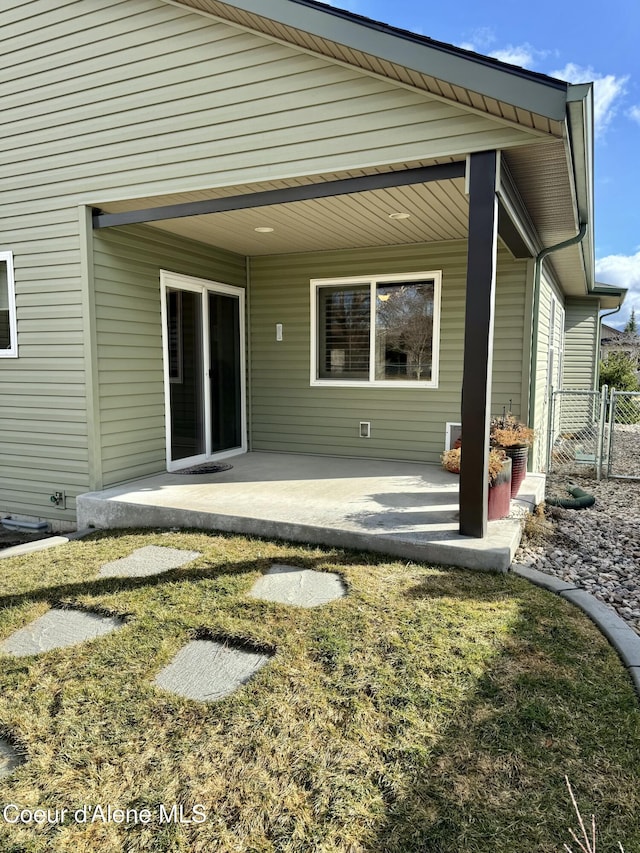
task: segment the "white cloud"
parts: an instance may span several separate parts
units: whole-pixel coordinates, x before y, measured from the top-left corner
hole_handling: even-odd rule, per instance
[[[509,46],[503,49],[493,51],[488,55],[503,62],[521,67],[526,67],[530,68],[534,66],[536,61],[536,57],[540,55],[540,53],[527,44],[516,46]]]
[[[470,45],[468,49],[480,52],[487,49],[491,44],[495,43],[496,39],[495,33],[491,27],[481,27],[474,30],[468,43]]]
[[[458,43],[458,46],[464,49],[489,56],[505,63],[521,67],[532,68],[543,58],[548,55],[546,51],[538,50],[528,43],[517,45],[509,45],[503,48],[491,48],[498,41],[492,29],[484,27],[477,30],[472,34],[470,40]]]
[[[596,260],[596,277],[600,281],[629,289],[620,314],[614,316],[616,326],[622,328],[628,317],[632,308],[635,308],[636,316],[640,317],[640,249],[633,255],[610,255]]]
[[[568,63],[563,69],[551,72],[551,76],[559,78],[571,83],[594,82],[594,121],[596,134],[603,132],[616,114],[620,100],[625,93],[628,76],[622,77],[617,77],[611,74],[607,75],[598,74],[592,67],[581,67],[574,63]]]
[[[581,83],[594,82],[594,125],[597,134],[602,134],[615,116],[625,95],[629,76],[616,76],[612,74],[600,74],[590,66],[584,67],[570,61],[561,69],[550,72],[550,76],[572,83]],[[495,48],[496,38],[494,32],[489,27],[473,31],[470,40],[459,43],[460,48],[484,54],[509,64],[533,70],[552,55],[550,51],[540,50],[527,43],[499,48]],[[626,114],[640,124],[640,105],[630,107]]]

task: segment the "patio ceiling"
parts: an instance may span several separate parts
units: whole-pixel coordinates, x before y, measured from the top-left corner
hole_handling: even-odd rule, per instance
[[[244,255],[261,255],[461,239],[467,234],[468,204],[463,178],[273,205],[165,220],[148,224],[157,228]],[[454,162],[453,157],[444,160],[407,163],[401,166],[361,170],[258,183],[151,198],[108,203],[99,206],[104,212],[112,213],[275,190],[350,178],[402,169]],[[398,219],[389,215],[396,213],[409,213],[409,218]],[[263,227],[273,228],[273,232],[263,233],[254,230]]]
[[[450,179],[309,200],[149,222],[148,226],[247,256],[253,256],[466,239],[468,228],[468,199],[463,178]],[[530,215],[539,248],[555,244],[573,236],[577,230],[564,147],[560,140],[548,141],[511,150],[504,155],[518,191]],[[453,157],[410,162],[380,167],[187,192],[161,196],[107,202],[96,206],[106,213],[118,213],[261,192],[460,161]],[[551,262],[567,294],[581,296],[585,294],[581,253],[579,247],[571,247],[554,255]],[[407,212],[410,217],[399,219],[389,215]],[[270,232],[257,232],[255,228],[273,228]]]

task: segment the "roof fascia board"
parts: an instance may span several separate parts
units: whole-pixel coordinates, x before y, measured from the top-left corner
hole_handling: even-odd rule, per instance
[[[593,126],[593,84],[570,84],[567,93],[567,112],[569,149],[571,153],[570,173],[574,181],[578,222],[587,222],[587,235],[581,245],[588,290],[591,291],[595,285],[594,276],[595,269],[594,236],[593,158],[594,137]]]
[[[628,288],[620,288],[613,286],[600,284],[596,284],[588,296],[600,298],[601,306],[606,309],[613,308],[618,308],[622,306],[628,292]]]
[[[257,15],[405,67],[452,84],[513,105],[556,121],[563,121],[566,116],[567,83],[512,66],[501,65],[496,61],[438,42],[427,42],[423,37],[360,18],[355,19],[352,14],[329,6],[318,8],[301,0],[270,0],[266,14],[264,0],[233,0],[227,4],[242,11]]]

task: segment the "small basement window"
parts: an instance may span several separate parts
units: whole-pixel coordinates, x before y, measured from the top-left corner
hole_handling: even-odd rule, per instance
[[[319,279],[311,281],[311,385],[401,387],[437,387],[441,275],[440,271],[395,275],[374,276],[343,279]]]
[[[17,335],[13,263],[12,252],[0,252],[0,357],[17,357]]]

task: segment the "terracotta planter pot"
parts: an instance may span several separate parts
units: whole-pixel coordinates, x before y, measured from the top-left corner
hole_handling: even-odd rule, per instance
[[[500,519],[508,516],[510,510],[511,490],[511,483],[512,461],[508,457],[503,464],[502,470],[498,475],[495,483],[489,486],[488,495],[488,520],[491,521]]]
[[[508,456],[512,461],[511,490],[511,498],[515,498],[526,475],[527,469],[528,453],[529,449],[527,445],[513,446],[503,448]]]

